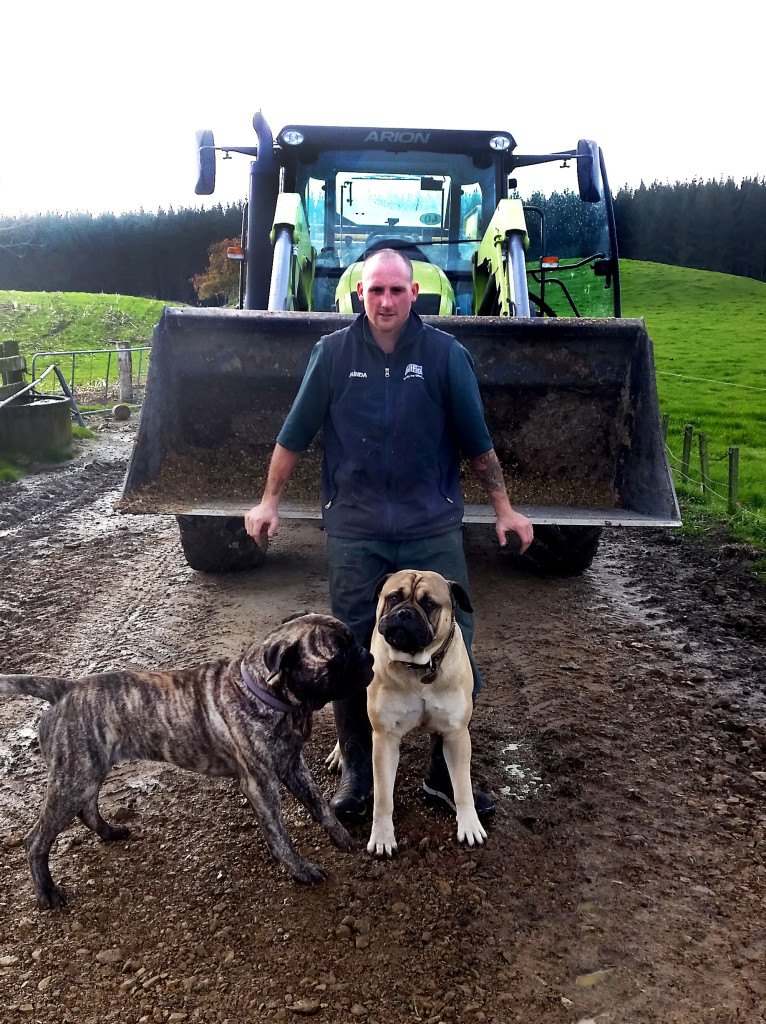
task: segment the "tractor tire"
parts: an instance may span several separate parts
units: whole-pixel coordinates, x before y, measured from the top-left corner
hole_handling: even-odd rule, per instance
[[[209,573],[221,573],[249,570],[261,567],[265,558],[265,551],[246,532],[243,518],[216,516],[177,516],[181,545],[187,564],[194,570]]]
[[[598,549],[602,531],[602,527],[542,525],[534,528],[534,541],[523,555],[515,557],[516,563],[525,570],[538,575],[564,577],[578,576],[591,566]]]

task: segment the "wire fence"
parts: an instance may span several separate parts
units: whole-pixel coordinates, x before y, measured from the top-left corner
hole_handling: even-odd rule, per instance
[[[114,348],[100,349],[36,352],[32,357],[31,375],[34,379],[38,362],[66,357],[68,361],[68,386],[78,406],[88,405],[87,409],[79,409],[82,415],[97,415],[107,411],[114,400],[123,400],[119,365],[120,351]],[[150,350],[148,345],[128,349],[130,357],[131,398],[125,402],[134,408],[141,407]],[[55,385],[52,379],[47,388],[41,390],[53,390]],[[86,361],[90,364],[87,370],[82,369]],[[59,371],[59,377],[63,377],[63,371]],[[97,369],[94,378],[94,364]],[[132,359],[137,354],[137,360]]]
[[[709,459],[713,462],[729,461],[729,486],[726,494],[718,490],[702,464],[699,475],[692,471],[690,461],[685,454],[677,455],[665,441],[665,449],[669,463],[676,478],[686,484],[690,489],[699,488],[703,496],[717,499],[728,508],[729,513],[741,514],[766,528],[766,516],[750,509],[738,502],[738,471],[739,451],[738,447],[730,447],[724,454]],[[691,425],[687,425],[685,438],[692,429]],[[699,432],[699,438],[705,438],[704,432]]]
[[[656,370],[657,376],[666,376],[673,377],[685,380],[715,384],[723,386],[761,392],[766,392],[766,388],[749,385],[740,384],[732,382],[720,381],[715,379],[692,376],[680,373],[674,373],[667,371],[662,371]]]
[[[730,515],[741,515],[743,519],[757,525],[758,529],[766,528],[766,515],[747,507],[738,501],[739,481],[739,446],[730,446],[719,455],[711,455],[708,449],[708,439],[705,430],[697,430],[699,457],[699,474],[692,466],[692,448],[694,428],[692,424],[685,424],[683,435],[683,450],[679,456],[667,443],[669,415],[665,414],[662,419],[663,433],[668,461],[677,480],[692,490],[699,489],[702,496],[712,502],[717,501],[727,508]],[[661,370],[655,370],[657,376],[671,377],[684,381],[711,384],[723,388],[766,393],[766,387],[720,380]],[[728,462],[728,486],[725,494],[711,478],[710,466],[722,462]]]

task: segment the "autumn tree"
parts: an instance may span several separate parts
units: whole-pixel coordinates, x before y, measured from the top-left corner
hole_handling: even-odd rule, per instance
[[[239,246],[239,238],[230,238],[215,243],[209,247],[209,263],[206,271],[191,278],[192,284],[198,296],[201,301],[220,300],[231,302],[237,299],[239,286],[239,262],[228,258],[227,251],[230,246]]]

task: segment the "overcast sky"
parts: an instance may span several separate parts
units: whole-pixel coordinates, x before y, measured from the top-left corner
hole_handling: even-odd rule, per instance
[[[647,182],[766,175],[766,134],[758,112],[763,104],[761,2],[738,0],[712,5],[684,0],[591,0],[549,0],[453,5],[444,0],[386,0],[382,3],[292,0],[290,4],[237,0],[134,0],[128,5],[89,0],[11,0],[3,15],[0,49],[0,215],[38,212],[152,210],[243,199],[248,181],[248,158],[238,157],[219,165],[218,186],[212,198],[194,196],[194,131],[212,128],[217,143],[253,145],[252,116],[260,107],[276,133],[286,123],[499,129],[512,132],[522,153],[575,147],[578,138],[594,138],[603,149],[612,190]]]

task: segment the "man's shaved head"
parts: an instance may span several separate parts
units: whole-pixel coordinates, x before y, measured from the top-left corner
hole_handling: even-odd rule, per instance
[[[376,261],[384,261],[393,260],[400,261],[406,268],[409,280],[413,281],[413,266],[411,260],[402,251],[390,248],[385,248],[376,251],[369,255],[364,261],[362,275],[364,277],[366,272],[370,266],[376,265]]]

